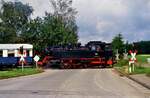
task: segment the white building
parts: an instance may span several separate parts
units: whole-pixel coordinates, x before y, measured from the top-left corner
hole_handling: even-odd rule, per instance
[[[20,47],[23,47],[23,53],[24,57],[28,57],[26,56],[32,57],[33,55],[33,45],[29,44],[0,44],[0,57],[7,57],[11,56],[16,57],[20,57],[20,55],[19,51]]]

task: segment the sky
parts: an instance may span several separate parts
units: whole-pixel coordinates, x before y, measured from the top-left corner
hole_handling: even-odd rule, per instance
[[[77,16],[76,17],[76,21],[79,28],[78,33],[79,38],[79,42],[83,43],[84,44],[89,41],[94,40],[98,41],[111,42],[114,37],[115,36],[119,33],[123,34],[124,41],[134,42],[144,40],[150,40],[150,0],[73,0],[73,6],[78,12]],[[29,3],[29,5],[33,6],[34,12],[32,16],[34,18],[38,16],[42,17],[43,16],[44,16],[45,11],[50,12],[52,11],[49,0],[18,0],[16,1],[20,1],[24,3]]]

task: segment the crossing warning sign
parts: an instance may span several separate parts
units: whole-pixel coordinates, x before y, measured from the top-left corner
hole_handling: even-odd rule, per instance
[[[137,50],[134,51],[130,50],[129,52],[131,56],[131,58],[129,60],[129,72],[130,74],[133,70],[134,72],[135,67],[134,63],[138,60],[136,58]]]
[[[137,61],[136,57],[135,57],[137,53],[137,50],[134,51],[130,50],[129,52],[131,56],[130,60],[128,61],[135,61],[133,62]]]

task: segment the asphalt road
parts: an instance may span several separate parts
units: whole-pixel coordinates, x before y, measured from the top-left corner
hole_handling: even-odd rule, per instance
[[[73,70],[47,70],[44,73],[35,75],[16,78],[1,80],[0,81],[0,98],[150,98],[150,90],[149,90],[134,82],[124,77],[119,76],[113,69],[75,69]]]

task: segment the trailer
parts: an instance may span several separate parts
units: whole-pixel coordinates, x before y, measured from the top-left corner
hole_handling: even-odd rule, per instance
[[[0,44],[0,68],[5,67],[19,66],[20,64],[20,58],[22,54],[23,56],[25,60],[25,65],[29,65],[33,63],[33,58],[32,60],[33,54],[33,45],[29,44]],[[22,52],[24,53],[21,53],[20,48],[21,50],[21,46],[23,48]]]

